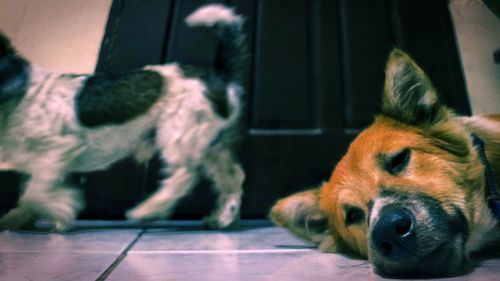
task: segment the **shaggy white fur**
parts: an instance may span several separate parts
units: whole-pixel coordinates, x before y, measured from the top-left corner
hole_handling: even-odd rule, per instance
[[[169,176],[161,181],[158,191],[138,206],[126,213],[128,218],[138,220],[165,218],[179,199],[189,192],[202,173],[214,182],[214,186],[219,194],[216,210],[205,220],[212,227],[226,227],[238,217],[244,173],[224,139],[224,133],[236,125],[241,109],[242,91],[237,81],[227,81],[226,94],[230,115],[224,118],[214,111],[212,101],[207,97],[208,85],[203,80],[185,77],[179,66],[174,64],[155,66],[148,66],[144,69],[159,73],[165,82],[160,97],[147,112],[124,123],[89,127],[81,124],[75,111],[75,101],[79,91],[89,76],[71,76],[44,70],[35,66],[31,66],[29,90],[11,113],[1,113],[2,121],[0,129],[0,168],[13,169],[30,175],[18,207],[11,210],[0,219],[0,228],[15,229],[34,223],[39,217],[52,221],[56,230],[65,230],[83,207],[83,201],[78,190],[65,186],[64,175],[70,172],[85,172],[104,169],[126,156],[133,155],[140,161],[147,161],[157,150],[167,166]],[[209,5],[194,12],[187,20],[192,25],[212,26],[216,22],[229,25],[235,24],[241,27],[242,19],[230,9],[220,5]],[[153,130],[156,134],[154,141],[148,139]]]

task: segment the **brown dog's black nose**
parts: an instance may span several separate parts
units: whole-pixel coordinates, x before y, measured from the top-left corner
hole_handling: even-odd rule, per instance
[[[401,259],[415,254],[416,250],[415,219],[412,213],[407,209],[403,207],[392,206],[388,206],[382,209],[378,220],[374,226],[371,237],[372,247],[381,255],[388,259]]]

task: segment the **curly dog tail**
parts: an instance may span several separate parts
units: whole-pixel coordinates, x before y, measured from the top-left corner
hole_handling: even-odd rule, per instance
[[[220,4],[210,4],[202,7],[196,10],[186,18],[187,25],[192,27],[203,26],[212,28],[220,42],[218,53],[220,61],[220,75],[224,76],[226,82],[236,81],[240,81],[242,77],[242,66],[247,56],[247,49],[245,37],[242,26],[243,26],[244,19],[241,15],[237,15],[232,9]]]

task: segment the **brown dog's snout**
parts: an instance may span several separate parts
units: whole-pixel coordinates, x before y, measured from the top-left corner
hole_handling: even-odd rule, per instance
[[[424,194],[398,194],[396,198],[391,192],[385,192],[381,202],[386,201],[385,205],[376,202],[371,215],[374,219],[369,227],[369,257],[377,273],[384,276],[397,277],[450,275],[459,272],[466,258],[462,250],[465,246],[465,238],[468,234],[468,228],[466,219],[461,210],[455,207],[448,214],[440,202]]]
[[[414,255],[417,248],[416,237],[415,218],[411,211],[403,207],[395,206],[389,206],[381,210],[379,218],[373,228],[371,238],[372,249],[385,258],[391,260],[399,260]]]

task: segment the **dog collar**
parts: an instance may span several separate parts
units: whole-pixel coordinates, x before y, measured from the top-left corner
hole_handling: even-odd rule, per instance
[[[489,208],[498,219],[500,219],[500,196],[496,188],[496,186],[491,169],[491,167],[486,157],[484,146],[484,141],[480,139],[477,135],[471,134],[472,139],[473,143],[477,150],[481,161],[484,166],[485,170],[484,171],[486,183],[486,196],[488,203]]]

